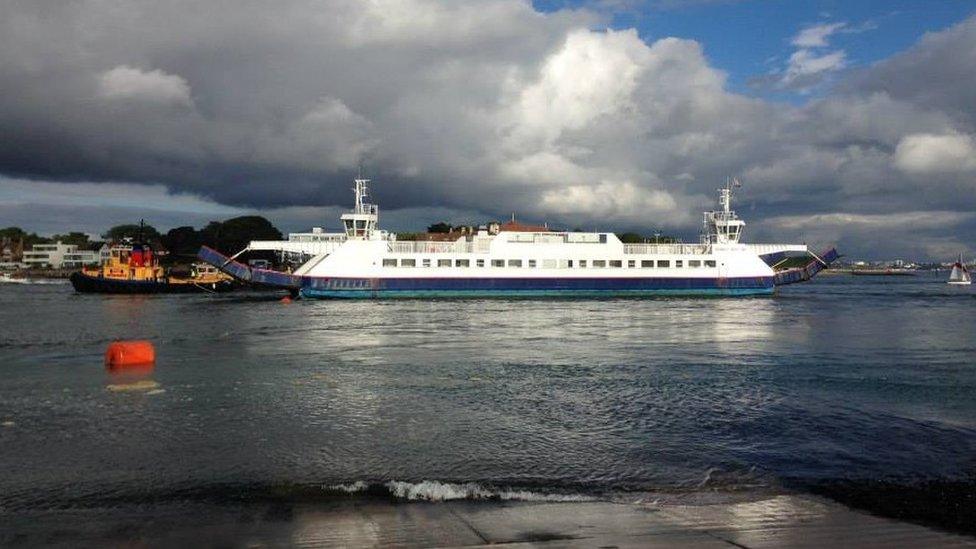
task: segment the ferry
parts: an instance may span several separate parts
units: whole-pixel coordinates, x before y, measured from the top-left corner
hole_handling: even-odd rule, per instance
[[[163,267],[159,265],[157,256],[148,244],[119,243],[111,247],[109,257],[97,268],[85,268],[81,271],[72,273],[69,280],[78,293],[136,294],[218,292],[229,291],[237,285],[232,278],[208,264],[194,264],[188,277],[183,277],[167,274]]]
[[[695,244],[624,243],[612,232],[569,232],[517,225],[484,227],[450,241],[398,241],[395,234],[379,229],[379,206],[370,202],[370,179],[356,178],[354,210],[342,215],[343,233],[325,233],[321,229],[291,235],[287,241],[255,241],[231,258],[204,246],[198,256],[231,276],[253,284],[287,289],[305,298],[490,297],[580,297],[693,295],[744,296],[772,294],[777,285],[808,280],[839,256],[832,248],[818,255],[808,251],[806,245],[780,244],[745,244],[740,242],[745,224],[731,207],[736,180],[730,179],[719,192],[719,209],[703,213],[701,239]],[[235,260],[248,250],[273,250],[286,254],[298,254],[308,259],[291,273],[251,268]],[[778,265],[794,261],[796,253],[806,258],[799,266],[777,271]]]

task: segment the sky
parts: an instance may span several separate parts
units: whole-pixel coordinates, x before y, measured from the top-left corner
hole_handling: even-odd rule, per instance
[[[45,235],[77,229],[97,234],[114,224],[145,220],[163,230],[258,212],[286,231],[337,226],[337,215],[351,205],[351,180],[361,166],[372,179],[384,229],[418,230],[433,222],[477,223],[517,215],[521,220],[571,228],[660,231],[695,240],[702,210],[713,207],[717,189],[730,174],[744,182],[735,206],[747,222],[745,241],[835,244],[849,257],[937,260],[976,255],[976,3],[968,1],[634,0],[468,0],[460,3],[425,0],[138,1],[78,0],[69,3],[0,0],[0,226],[16,225]]]

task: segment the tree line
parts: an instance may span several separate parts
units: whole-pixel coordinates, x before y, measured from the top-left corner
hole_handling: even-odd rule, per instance
[[[113,226],[100,236],[106,242],[121,242],[128,238],[148,243],[153,246],[167,250],[173,258],[195,256],[202,245],[206,245],[226,254],[233,254],[246,247],[251,240],[282,240],[282,233],[265,218],[261,216],[240,216],[221,222],[213,221],[198,230],[191,226],[183,226],[174,228],[163,234],[150,224],[134,223]],[[73,244],[85,249],[100,245],[100,241],[91,239],[88,234],[81,232],[72,232],[44,237],[33,233],[29,233],[18,227],[8,227],[0,230],[0,240],[23,241],[25,250],[36,244],[52,243],[59,241],[65,244]]]

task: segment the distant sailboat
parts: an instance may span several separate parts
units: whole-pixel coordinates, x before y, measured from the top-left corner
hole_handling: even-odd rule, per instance
[[[948,284],[959,285],[967,285],[971,284],[971,277],[962,260],[962,255],[960,254],[958,261],[953,265]]]

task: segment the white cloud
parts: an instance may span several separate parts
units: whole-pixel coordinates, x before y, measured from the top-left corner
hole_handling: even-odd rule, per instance
[[[894,163],[898,169],[911,174],[940,174],[958,172],[967,172],[976,170],[976,143],[971,135],[959,134],[940,134],[919,133],[905,136],[898,143],[894,156]]]
[[[784,229],[849,228],[868,228],[873,230],[890,229],[932,229],[958,224],[976,219],[976,213],[948,211],[912,211],[887,214],[866,214],[838,212],[810,215],[779,216],[768,219],[764,223]]]
[[[760,80],[775,82],[777,88],[808,92],[824,81],[832,73],[847,67],[847,56],[845,50],[824,51],[830,45],[829,40],[831,36],[839,32],[863,32],[863,27],[851,28],[845,21],[835,23],[823,23],[803,28],[792,40],[791,45],[798,47],[790,56],[786,67]]]
[[[846,26],[846,22],[840,22],[836,23],[828,23],[816,25],[804,28],[792,39],[792,44],[801,48],[809,48],[826,47],[828,44],[828,38],[833,34]]]
[[[103,97],[112,99],[125,98],[132,98],[163,103],[186,105],[191,105],[190,88],[186,80],[178,75],[168,74],[160,70],[145,71],[125,65],[121,65],[100,74],[98,81],[98,92]]]
[[[519,101],[515,108],[513,133],[520,148],[526,139],[538,138],[544,143],[552,143],[563,131],[583,128],[599,116],[615,114],[632,107],[633,95],[639,75],[645,70],[651,54],[646,44],[641,41],[635,30],[595,32],[580,29],[570,33],[561,49],[547,59],[540,72],[540,80],[522,91]]]
[[[684,213],[673,196],[665,191],[657,189],[645,189],[629,181],[604,181],[594,185],[574,185],[546,192],[542,196],[542,206],[548,211],[559,214],[587,212],[589,218],[600,220],[604,223],[654,223],[676,226],[687,222]]]
[[[836,51],[820,55],[814,53],[809,50],[804,49],[798,51],[791,55],[785,78],[786,83],[793,82],[803,77],[841,69],[846,65],[846,54],[842,51]]]

